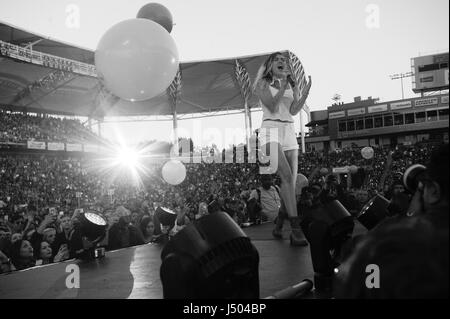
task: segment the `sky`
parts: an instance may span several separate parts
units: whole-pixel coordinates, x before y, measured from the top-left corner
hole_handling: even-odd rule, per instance
[[[410,71],[410,57],[448,51],[449,45],[449,0],[443,0],[283,0],[278,1],[258,0],[160,0],[156,2],[170,9],[175,24],[171,34],[177,45],[181,62],[251,55],[282,50],[291,50],[300,58],[307,74],[311,75],[313,83],[307,103],[312,111],[324,109],[332,103],[331,97],[337,93],[341,95],[343,102],[352,102],[354,97],[378,97],[382,102],[401,98],[401,80],[391,80],[388,75]],[[124,1],[110,0],[0,0],[0,20],[30,31],[72,44],[94,50],[103,34],[112,26],[121,21],[135,17],[140,8],[151,1],[131,0]],[[114,140],[119,133],[127,143],[133,144],[143,140],[169,140],[172,122],[140,122],[136,123],[103,124],[102,129],[103,136]],[[244,128],[244,116],[240,114],[213,118],[179,121],[179,127],[184,130],[183,135],[191,134],[195,126],[204,128],[215,127],[225,134],[225,129]],[[404,79],[405,98],[415,96],[411,89],[411,79]],[[261,112],[253,113],[253,128],[260,126]],[[224,138],[216,143],[220,146],[227,146]],[[296,122],[297,132],[300,126],[298,118]]]

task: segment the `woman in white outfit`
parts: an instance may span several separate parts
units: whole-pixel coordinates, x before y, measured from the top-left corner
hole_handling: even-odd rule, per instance
[[[261,167],[260,174],[278,172],[281,179],[281,196],[291,223],[291,245],[308,245],[300,226],[300,220],[297,213],[295,187],[298,168],[298,145],[295,133],[293,116],[299,113],[305,102],[311,86],[311,78],[302,93],[291,76],[288,58],[279,51],[270,55],[260,68],[254,83],[254,91],[259,98],[261,107],[263,111],[263,118],[261,127],[259,131],[259,142],[262,148],[270,157],[270,168]]]

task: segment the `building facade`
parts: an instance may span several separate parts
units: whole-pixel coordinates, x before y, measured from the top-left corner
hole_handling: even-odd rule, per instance
[[[335,104],[324,110],[311,112],[311,121],[307,124],[309,132],[305,139],[306,149],[310,151],[317,150],[326,150],[331,151],[356,145],[361,147],[366,146],[410,145],[425,140],[433,140],[448,141],[449,117],[449,94],[441,94],[379,103],[378,99],[369,98],[364,100],[357,96],[352,103]]]

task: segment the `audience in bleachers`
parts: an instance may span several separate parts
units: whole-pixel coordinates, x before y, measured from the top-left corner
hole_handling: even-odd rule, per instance
[[[40,116],[21,113],[13,113],[0,110],[0,142],[19,143],[29,140],[48,142],[81,143],[98,143],[101,139],[78,120],[47,116]]]

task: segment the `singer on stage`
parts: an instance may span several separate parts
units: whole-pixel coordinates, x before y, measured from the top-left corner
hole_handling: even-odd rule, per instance
[[[259,144],[266,154],[270,153],[270,162],[275,163],[276,167],[272,167],[279,175],[281,179],[281,196],[292,228],[291,239],[291,245],[308,245],[300,226],[300,217],[298,217],[295,193],[295,187],[298,168],[298,145],[295,133],[293,116],[299,113],[305,102],[311,86],[311,78],[302,93],[299,89],[292,76],[289,64],[288,58],[280,52],[275,52],[269,56],[259,69],[254,84],[254,92],[259,98],[261,107],[263,111],[263,117],[259,137]],[[268,171],[265,173],[276,173]]]

